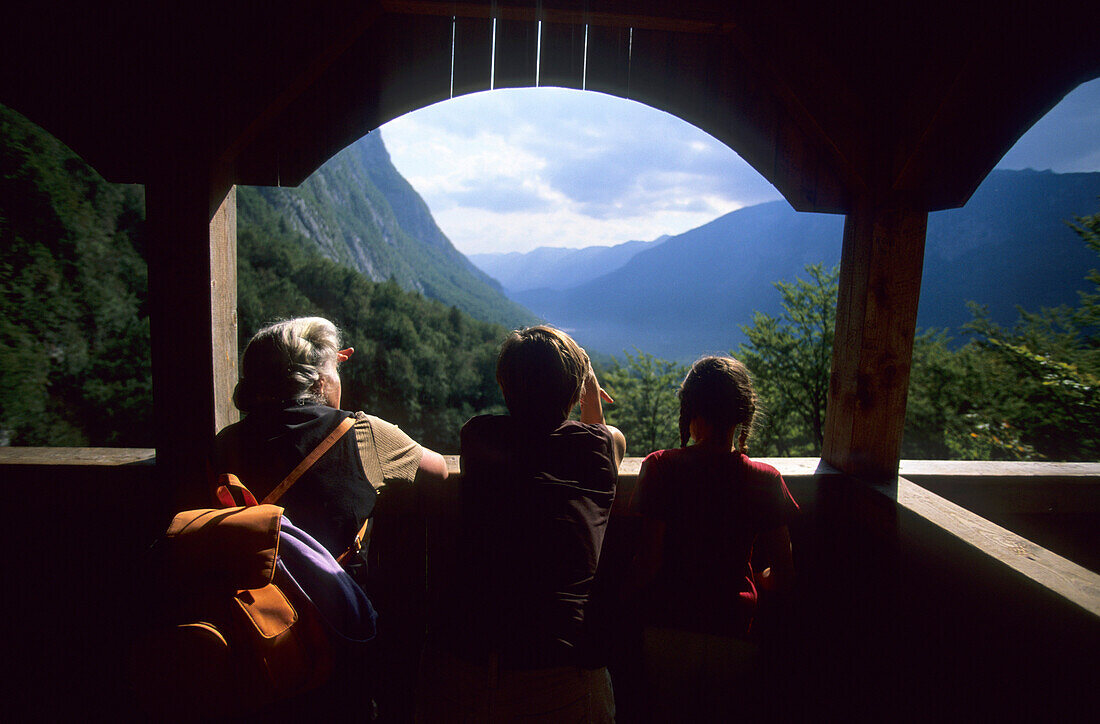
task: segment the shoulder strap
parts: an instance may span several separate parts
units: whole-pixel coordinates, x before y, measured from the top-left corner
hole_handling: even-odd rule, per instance
[[[368,543],[369,541],[373,526],[373,517],[368,517],[361,528],[357,533],[352,545],[335,559],[343,566],[347,558],[352,555],[358,554],[360,550],[364,547],[364,543]]]
[[[288,476],[261,501],[264,504],[274,503],[280,499],[295,482],[347,432],[354,426],[357,419],[353,416],[349,416],[342,421],[325,439],[320,442],[308,456],[295,467]]]

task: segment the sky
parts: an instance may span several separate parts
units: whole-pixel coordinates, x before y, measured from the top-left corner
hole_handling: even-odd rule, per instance
[[[382,126],[381,135],[396,168],[424,198],[441,229],[462,253],[525,252],[541,246],[578,247],[615,244],[681,233],[742,207],[781,198],[775,188],[727,146],[683,120],[643,104],[594,92],[553,88],[499,89],[463,96],[407,114]],[[1050,169],[1057,172],[1100,171],[1100,83],[1099,79],[1080,85],[1020,139],[996,167]]]

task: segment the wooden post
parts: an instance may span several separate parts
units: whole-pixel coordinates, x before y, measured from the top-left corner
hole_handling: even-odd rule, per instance
[[[212,337],[214,374],[215,432],[239,420],[241,416],[231,400],[238,377],[237,260],[236,186],[228,192],[214,214],[209,226],[209,240],[211,252],[211,287]]]
[[[834,349],[822,459],[847,474],[878,482],[895,478],[898,469],[922,271],[928,212],[886,206],[862,201],[847,216],[844,232]]]
[[[215,432],[234,418],[229,397],[236,380],[236,214],[234,189],[211,183],[208,174],[178,168],[174,173],[167,173],[146,185],[151,343],[157,465],[163,480],[174,488],[178,505],[204,505],[206,464]]]

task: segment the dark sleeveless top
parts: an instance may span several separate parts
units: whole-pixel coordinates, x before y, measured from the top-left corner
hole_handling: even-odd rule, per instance
[[[343,420],[354,413],[317,404],[308,404],[252,411],[242,421],[223,430],[215,443],[214,471],[235,473],[259,501],[276,486]],[[307,532],[336,557],[347,550],[374,507],[376,492],[365,474],[354,431],[349,431],[296,482],[278,503],[295,525]]]

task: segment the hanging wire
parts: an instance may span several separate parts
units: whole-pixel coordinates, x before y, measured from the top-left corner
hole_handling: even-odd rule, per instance
[[[492,22],[491,47],[490,80],[489,90],[493,90],[495,85],[495,69],[496,53],[497,31],[497,18],[493,17]]]
[[[589,25],[586,23],[584,27],[584,45],[583,54],[582,77],[582,90],[586,90],[587,78],[588,46],[588,41]]]
[[[450,61],[450,79],[449,98],[454,99],[454,78],[455,70],[456,40],[457,17],[453,15],[452,20],[451,54]]]
[[[541,56],[542,26],[542,20],[537,21],[536,57],[535,80],[535,87],[540,87]]]

